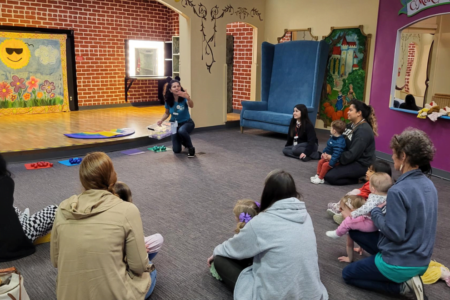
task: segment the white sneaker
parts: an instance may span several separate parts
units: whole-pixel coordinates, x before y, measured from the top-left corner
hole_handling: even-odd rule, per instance
[[[318,177],[317,173],[315,176],[311,177],[310,176],[311,181],[316,178],[318,178]]]
[[[336,230],[334,231],[327,231],[326,234],[327,236],[334,239],[339,239],[337,238],[341,237],[336,234]]]
[[[422,281],[420,277],[419,276],[415,276],[402,284],[401,290],[401,294],[405,296],[409,299],[424,300],[428,299],[424,292],[424,289]]]
[[[311,182],[315,184],[324,184],[324,180],[319,178],[318,176],[317,178],[311,179]]]

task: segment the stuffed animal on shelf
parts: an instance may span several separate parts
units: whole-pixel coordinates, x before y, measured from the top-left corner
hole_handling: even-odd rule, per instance
[[[417,118],[424,119],[426,119],[427,113],[429,110],[429,108],[425,108],[421,109],[418,113]]]

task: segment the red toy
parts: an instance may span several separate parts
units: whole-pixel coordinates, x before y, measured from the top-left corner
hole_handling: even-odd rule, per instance
[[[46,161],[43,161],[34,163],[26,164],[25,163],[25,168],[29,170],[38,169],[50,168],[53,167],[53,163],[45,162]]]

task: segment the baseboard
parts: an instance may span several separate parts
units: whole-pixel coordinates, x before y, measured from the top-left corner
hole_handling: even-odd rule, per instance
[[[83,106],[79,106],[79,111],[86,110],[100,109],[111,108],[130,107],[141,107],[154,106],[158,106],[163,105],[158,101],[149,101],[147,102],[137,102],[129,103],[111,104],[103,105]]]
[[[432,168],[432,176],[440,178],[446,180],[450,180],[450,172],[443,170],[435,168]],[[393,163],[392,156],[391,154],[383,153],[385,152],[375,151],[376,156],[381,159],[387,161],[391,163]]]

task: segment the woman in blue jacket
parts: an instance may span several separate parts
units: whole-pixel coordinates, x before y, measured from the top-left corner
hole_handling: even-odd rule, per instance
[[[435,149],[429,137],[422,131],[410,128],[398,135],[394,135],[390,146],[393,152],[394,168],[402,173],[395,184],[389,189],[385,208],[375,207],[371,213],[371,218],[379,231],[372,233],[363,233],[356,231],[350,231],[350,237],[373,256],[348,265],[343,271],[343,277],[346,283],[362,288],[398,295],[413,296],[420,300],[427,299],[424,293],[423,286],[420,276],[424,274],[429,265],[434,246],[436,231],[438,198],[436,188],[426,174],[431,172],[431,162],[435,153]]]

